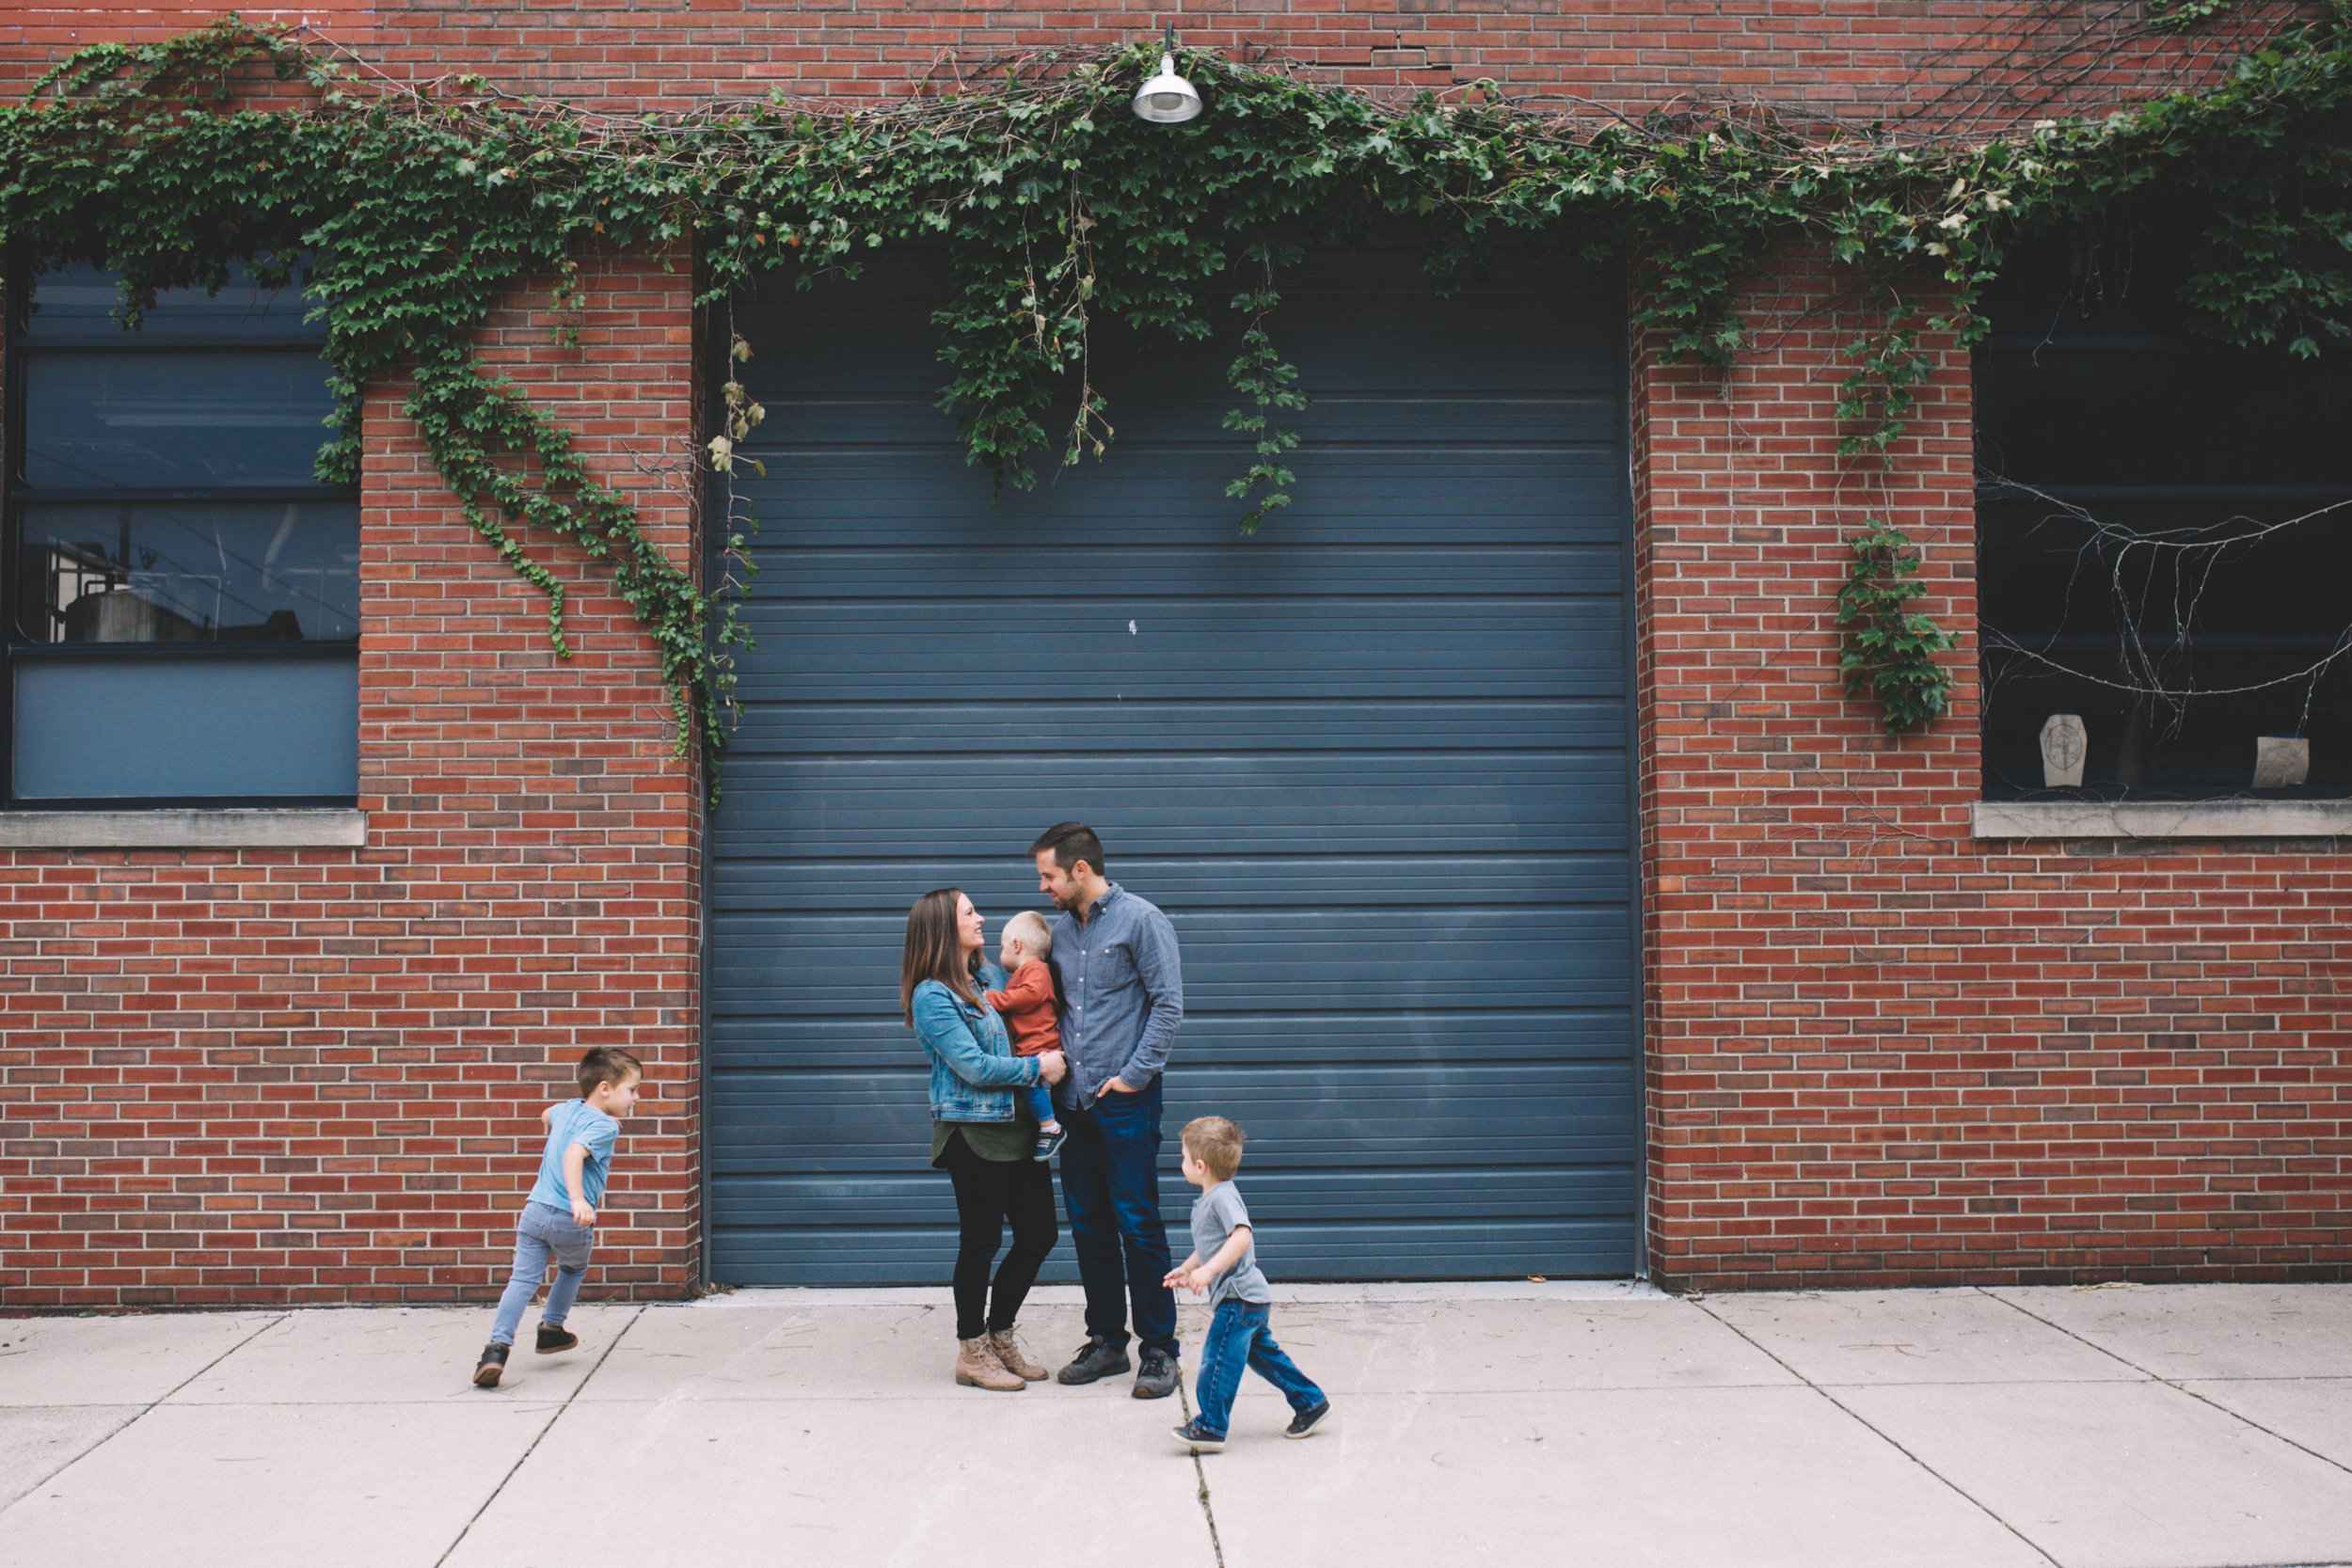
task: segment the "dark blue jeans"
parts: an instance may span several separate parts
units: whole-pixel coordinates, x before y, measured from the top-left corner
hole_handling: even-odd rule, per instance
[[[1157,1078],[1135,1095],[1104,1094],[1090,1107],[1061,1106],[1060,1118],[1069,1137],[1060,1153],[1063,1194],[1086,1299],[1086,1326],[1089,1337],[1124,1345],[1128,1339],[1128,1313],[1132,1302],[1135,1336],[1145,1349],[1178,1354],[1174,1294],[1161,1283],[1173,1264],[1159,1202],[1157,1164],[1162,1141],[1162,1081]]]
[[[1228,1300],[1216,1306],[1201,1352],[1195,1396],[1196,1422],[1208,1433],[1221,1438],[1226,1433],[1245,1365],[1272,1383],[1283,1393],[1295,1413],[1303,1414],[1325,1402],[1325,1394],[1291,1360],[1269,1333],[1270,1306]]]

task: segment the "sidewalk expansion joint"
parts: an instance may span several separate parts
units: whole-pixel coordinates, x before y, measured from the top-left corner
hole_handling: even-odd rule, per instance
[[[1846,1416],[1895,1449],[1929,1476],[1983,1513],[2053,1568],[2060,1568],[2055,1557],[1979,1498],[1933,1467],[1919,1455],[1821,1385],[1816,1382],[1704,1301],[1693,1305],[1779,1366]]]
[[[2101,1345],[2020,1304],[1979,1288],[1979,1292],[2134,1370],[2148,1379],[2166,1386],[2249,1427],[2309,1455],[2344,1473],[2352,1474],[2352,1465],[2310,1447],[2187,1386],[2185,1381],[2160,1375],[2105,1345]],[[2283,1380],[2243,1379],[2198,1381],[2320,1381],[2316,1379],[2296,1378]],[[2278,1568],[2330,1568],[2326,1564],[2286,1564]]]
[[[292,1314],[281,1312],[269,1317],[191,1374],[143,1406],[138,1412],[85,1450],[75,1454],[47,1473],[14,1502],[0,1510],[0,1514],[33,1498],[45,1487],[76,1465],[111,1443],[162,1404],[266,1331],[286,1321]]]
[[[1206,1522],[1216,1568],[1225,1568],[1220,1540],[1215,1516],[1211,1493],[1201,1457],[1197,1451],[1189,1455],[1196,1478],[1196,1495]],[[1181,1408],[1188,1425],[1194,1414],[1188,1393],[1184,1389],[1180,1375],[1178,1392]]]
[[[640,1305],[606,1344],[603,1351],[563,1401],[553,1410],[529,1444],[435,1562],[435,1568],[440,1568],[454,1554],[474,1525],[478,1523],[594,1377],[645,1310]]]

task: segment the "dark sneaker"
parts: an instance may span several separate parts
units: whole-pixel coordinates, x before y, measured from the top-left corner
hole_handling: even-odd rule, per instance
[[[559,1326],[552,1326],[541,1323],[536,1330],[535,1354],[546,1354],[572,1350],[580,1344],[579,1337]]]
[[[1168,1397],[1174,1392],[1181,1375],[1177,1358],[1165,1352],[1147,1349],[1141,1354],[1140,1365],[1133,1390],[1133,1397],[1138,1399],[1156,1399]]]
[[[1131,1365],[1123,1345],[1102,1339],[1089,1339],[1073,1360],[1057,1373],[1057,1381],[1065,1386],[1087,1385],[1112,1374],[1126,1371]]]
[[[1286,1438],[1297,1439],[1309,1436],[1330,1416],[1332,1406],[1327,1399],[1307,1411],[1295,1415],[1284,1433]]]
[[[510,1346],[492,1342],[485,1347],[472,1380],[477,1386],[487,1388],[498,1386],[510,1354]]]
[[[1197,1418],[1172,1429],[1172,1433],[1179,1445],[1195,1454],[1219,1451],[1225,1447],[1225,1434],[1211,1433],[1201,1427]]]
[[[1040,1162],[1050,1161],[1068,1137],[1066,1129],[1057,1128],[1050,1131],[1041,1130],[1034,1147],[1033,1159]]]

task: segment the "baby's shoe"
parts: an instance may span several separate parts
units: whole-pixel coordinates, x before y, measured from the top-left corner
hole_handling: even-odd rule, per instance
[[[1033,1159],[1040,1162],[1050,1161],[1067,1138],[1067,1131],[1057,1125],[1050,1128],[1041,1128],[1033,1151]]]

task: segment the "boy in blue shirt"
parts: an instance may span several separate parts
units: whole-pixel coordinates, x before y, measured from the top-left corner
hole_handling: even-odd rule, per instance
[[[620,1121],[634,1110],[639,1096],[643,1067],[631,1053],[615,1048],[593,1048],[583,1055],[576,1072],[582,1097],[548,1106],[541,1114],[549,1133],[538,1172],[518,1223],[513,1274],[500,1302],[491,1334],[472,1377],[476,1386],[494,1387],[500,1382],[524,1310],[544,1278],[550,1258],[558,1268],[537,1330],[535,1352],[544,1355],[576,1348],[580,1338],[562,1327],[583,1279]]]

